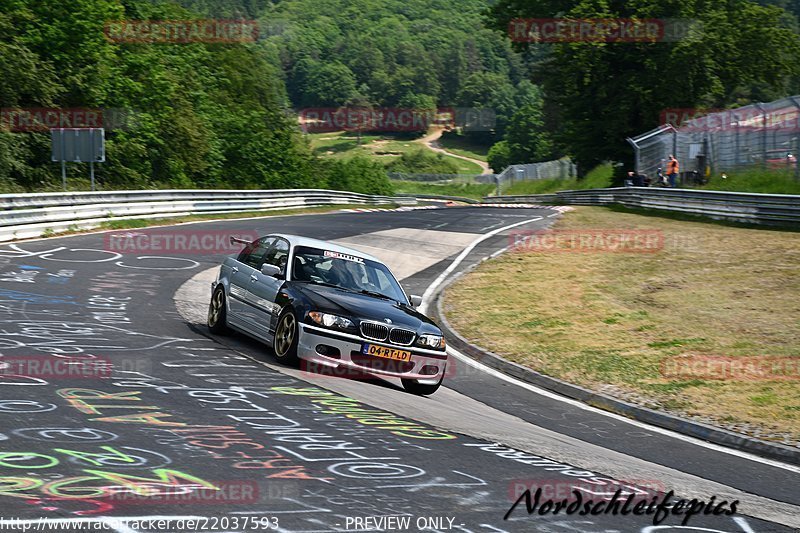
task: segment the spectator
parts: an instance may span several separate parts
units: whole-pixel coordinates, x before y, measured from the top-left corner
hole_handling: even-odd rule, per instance
[[[628,176],[626,182],[626,186],[631,186],[641,187],[645,186],[645,176],[635,171],[629,171]]]
[[[634,172],[629,170],[627,178],[623,184],[627,187],[634,186],[636,177]]]
[[[668,159],[667,166],[667,178],[669,187],[674,188],[677,186],[676,181],[679,174],[679,165],[678,161],[674,155],[670,154]]]
[[[667,178],[664,174],[661,167],[658,167],[656,172],[657,180],[657,186],[662,187],[668,187],[669,185],[667,179]]]

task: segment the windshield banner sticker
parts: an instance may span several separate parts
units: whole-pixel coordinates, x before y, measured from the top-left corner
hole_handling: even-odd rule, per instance
[[[364,264],[364,259],[354,256],[337,252],[329,251],[324,251],[324,256],[327,257],[336,258],[348,261],[350,261]]]

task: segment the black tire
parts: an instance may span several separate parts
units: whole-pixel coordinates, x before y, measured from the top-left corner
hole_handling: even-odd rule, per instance
[[[421,384],[415,379],[401,379],[402,384],[404,389],[409,393],[422,396],[427,396],[436,392],[440,387],[444,378],[444,373],[436,384]]]
[[[273,349],[277,360],[283,363],[294,365],[298,362],[297,352],[299,337],[299,328],[296,316],[291,309],[287,309],[279,317],[275,332],[273,343]]]
[[[221,335],[226,334],[229,330],[227,324],[227,316],[225,296],[225,292],[223,286],[218,286],[213,293],[209,307],[207,323],[209,329],[212,333]]]

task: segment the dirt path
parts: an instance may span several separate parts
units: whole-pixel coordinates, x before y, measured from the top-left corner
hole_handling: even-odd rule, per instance
[[[447,151],[440,146],[439,140],[443,134],[444,128],[440,126],[434,126],[427,135],[415,141],[416,142],[424,144],[433,151],[464,160],[472,162],[480,166],[482,170],[481,175],[485,175],[493,173],[487,162],[465,156],[460,155]]]

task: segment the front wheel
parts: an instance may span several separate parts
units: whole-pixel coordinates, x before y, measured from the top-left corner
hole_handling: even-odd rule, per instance
[[[297,352],[299,337],[299,330],[297,320],[292,310],[287,310],[280,316],[276,330],[273,345],[276,358],[280,361],[287,364],[293,364],[297,362]]]
[[[224,287],[218,286],[214,292],[209,307],[207,324],[211,332],[215,334],[225,334],[228,330],[227,324],[225,296]]]
[[[436,384],[423,384],[415,379],[401,379],[403,387],[408,393],[424,396],[430,395],[436,392],[440,387],[443,381],[444,374]]]

